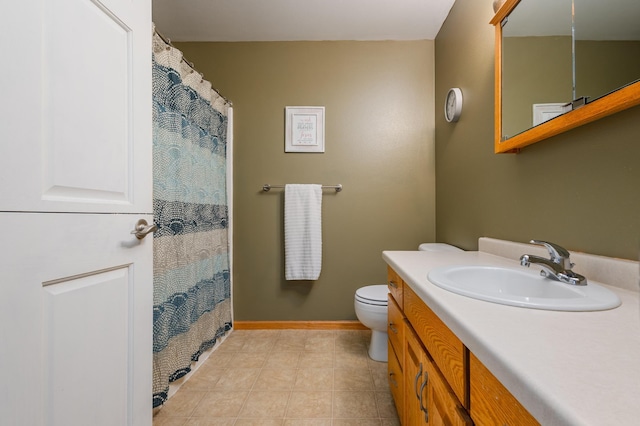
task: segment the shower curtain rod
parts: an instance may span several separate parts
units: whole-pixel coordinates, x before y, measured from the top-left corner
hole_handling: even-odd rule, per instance
[[[158,35],[165,43],[169,47],[176,48],[172,44],[170,39],[164,36],[154,28],[154,33]],[[204,74],[195,69],[194,64],[186,60],[183,55],[181,60],[187,65],[191,68],[191,70],[201,75],[202,79],[204,79]],[[232,101],[231,101],[221,94],[219,90],[212,86],[212,88],[231,108],[233,105]]]

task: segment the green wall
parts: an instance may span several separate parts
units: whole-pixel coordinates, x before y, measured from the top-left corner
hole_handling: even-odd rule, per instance
[[[175,43],[187,59],[234,104],[234,307],[236,320],[332,320],[355,319],[352,296],[358,287],[386,282],[386,266],[381,257],[382,250],[415,250],[418,244],[435,240],[434,93],[433,41],[406,42],[276,42],[254,43]],[[325,190],[323,200],[323,267],[320,279],[314,282],[285,280],[283,270],[283,190],[260,191],[264,184],[305,183],[343,184],[344,190],[338,194]],[[284,153],[284,110],[285,106],[326,106],[326,150],[324,154]]]
[[[478,237],[485,236],[524,242],[533,238],[550,240],[573,250],[637,260],[640,238],[640,107],[633,108],[527,147],[518,154],[493,154],[494,28],[488,23],[493,14],[490,2],[475,0],[457,0],[435,41],[436,89],[436,192],[437,240],[476,250]],[[449,87],[461,87],[465,98],[462,115],[458,123],[446,123],[440,110]]]
[[[638,260],[640,224],[640,107],[633,108],[525,148],[518,154],[493,154],[494,28],[488,23],[492,16],[491,3],[483,0],[457,0],[435,41],[404,42],[280,42],[258,43],[175,43],[198,70],[234,103],[235,128],[234,173],[234,304],[236,320],[331,320],[354,319],[353,292],[362,285],[385,282],[386,268],[381,258],[381,250],[413,250],[422,241],[448,242],[466,249],[477,249],[477,237],[486,236],[524,242],[534,238],[555,241],[568,249]],[[323,200],[323,272],[317,282],[287,282],[283,275],[283,190],[261,191],[263,183],[343,183],[345,190],[338,194],[326,190]],[[284,154],[284,107],[308,105],[326,106],[326,152],[322,154]],[[461,87],[465,101],[460,122],[447,124],[441,111],[448,88]]]

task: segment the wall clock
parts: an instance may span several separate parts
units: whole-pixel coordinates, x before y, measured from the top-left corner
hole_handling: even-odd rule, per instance
[[[446,97],[444,109],[445,114],[445,118],[447,122],[457,122],[460,117],[462,109],[463,99],[461,90],[458,88],[451,88],[448,92]]]

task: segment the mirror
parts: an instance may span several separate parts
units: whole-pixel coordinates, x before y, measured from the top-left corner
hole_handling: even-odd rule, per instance
[[[640,28],[637,23],[640,18],[640,2],[636,0],[611,0],[604,2],[597,0],[506,0],[491,22],[496,27],[496,61],[495,152],[516,152],[523,147],[630,107],[640,104]]]
[[[640,0],[610,0],[606,1],[590,0],[573,0],[574,5],[575,47],[575,83],[576,97],[586,97],[592,101],[640,79]]]

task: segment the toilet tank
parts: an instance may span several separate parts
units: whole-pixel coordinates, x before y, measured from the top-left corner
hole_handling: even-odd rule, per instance
[[[421,243],[418,248],[419,251],[438,252],[448,251],[449,252],[462,252],[463,250],[457,247],[444,243]]]

